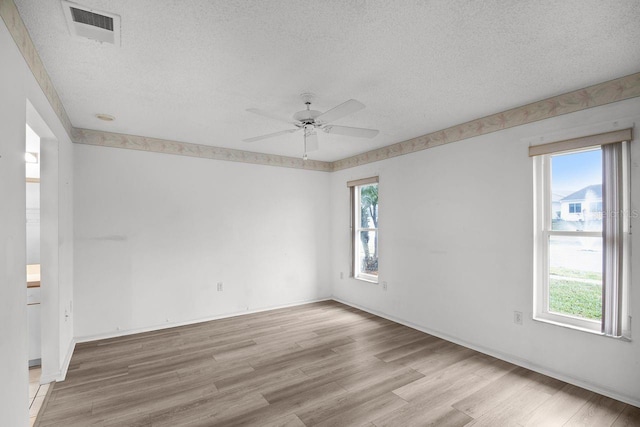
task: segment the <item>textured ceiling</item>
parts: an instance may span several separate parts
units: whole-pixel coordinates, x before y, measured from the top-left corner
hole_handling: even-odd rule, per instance
[[[640,0],[489,1],[430,0],[295,0],[203,0],[179,1],[157,0],[81,0],[79,4],[122,16],[120,47],[70,36],[59,0],[14,0],[74,127],[100,130],[295,157],[302,155],[302,135],[298,133],[247,144],[242,139],[286,129],[287,125],[249,113],[248,107],[269,110],[286,118],[304,107],[298,94],[311,91],[318,96],[312,108],[323,111],[354,97],[368,107],[334,124],[380,129],[380,134],[371,140],[320,133],[320,150],[310,154],[310,159],[333,161],[415,137],[487,115],[640,71]],[[117,121],[106,123],[94,118],[97,113],[113,114]]]

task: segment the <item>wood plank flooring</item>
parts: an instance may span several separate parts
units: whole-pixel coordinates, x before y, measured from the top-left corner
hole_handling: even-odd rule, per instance
[[[378,426],[567,426],[582,425],[605,426],[640,426],[640,409],[471,350],[333,301],[328,301],[77,345],[65,381],[54,385],[35,424],[40,427],[109,426],[343,426],[359,425]]]

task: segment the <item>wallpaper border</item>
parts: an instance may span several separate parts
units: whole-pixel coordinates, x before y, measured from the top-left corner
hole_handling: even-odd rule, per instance
[[[26,27],[13,0],[0,0],[0,14],[12,37],[33,75],[68,134],[70,137],[73,127],[59,96],[45,68],[33,43]]]
[[[330,172],[354,167],[447,144],[517,126],[640,96],[640,72],[546,99],[457,125],[441,130],[333,162],[306,160],[278,155],[252,152],[227,148],[92,130],[74,128],[32,41],[24,23],[13,0],[0,0],[0,14],[36,80],[74,143],[120,148],[229,161]]]
[[[455,142],[509,128],[534,122],[615,102],[640,96],[640,72],[532,103],[461,124],[445,129],[333,162],[333,170],[340,170],[350,168]]]
[[[72,136],[73,142],[90,145],[146,151],[160,153],[246,163],[321,171],[328,172],[332,171],[332,164],[328,162],[309,160],[284,156],[259,153],[183,142],[100,131],[85,129],[74,128]]]

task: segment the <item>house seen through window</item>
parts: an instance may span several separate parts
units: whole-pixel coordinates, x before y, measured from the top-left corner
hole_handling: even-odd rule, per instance
[[[560,210],[552,221],[549,233],[549,266],[548,311],[598,321],[602,319],[602,217],[601,212],[594,212],[582,208],[602,201],[602,158],[600,149],[590,151],[550,156],[550,177],[551,191],[560,200],[552,200]]]

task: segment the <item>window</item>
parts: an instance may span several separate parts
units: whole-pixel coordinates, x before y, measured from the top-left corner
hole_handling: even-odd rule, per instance
[[[572,213],[581,213],[582,211],[581,207],[581,203],[570,203],[569,206],[569,212]]]
[[[351,253],[352,277],[363,280],[378,283],[378,177],[373,177],[346,183],[350,189],[351,209],[351,242],[352,248]]]
[[[624,134],[620,131],[597,135],[596,145],[592,137],[530,147],[530,155],[534,156],[535,190],[535,244],[534,315],[535,319],[618,337],[628,335],[629,320],[627,310],[628,278],[629,182],[628,149],[631,133],[629,128]]]

